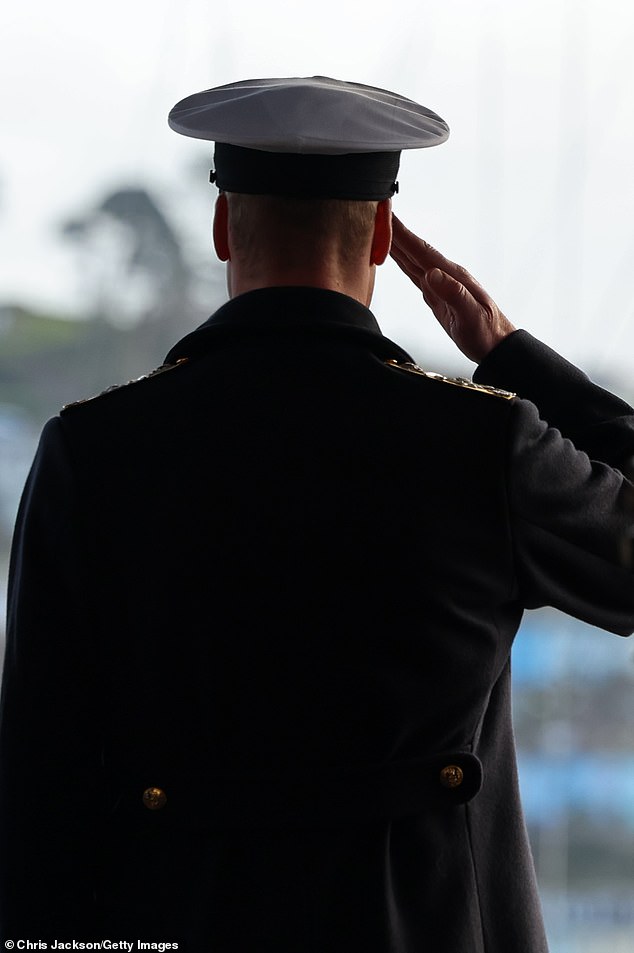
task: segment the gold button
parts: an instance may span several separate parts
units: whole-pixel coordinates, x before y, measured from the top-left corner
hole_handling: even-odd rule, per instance
[[[162,809],[165,805],[167,801],[167,795],[163,790],[157,787],[150,787],[143,792],[143,800],[144,806],[150,810],[154,811]]]
[[[446,765],[440,772],[440,782],[443,786],[451,789],[459,787],[462,783],[464,778],[463,770],[458,765]]]

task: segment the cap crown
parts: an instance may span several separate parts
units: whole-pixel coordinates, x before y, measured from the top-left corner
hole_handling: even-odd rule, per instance
[[[264,151],[280,153],[335,155],[355,153],[396,152],[406,149],[423,148],[443,143],[449,136],[449,126],[436,113],[396,93],[370,86],[319,76],[302,78],[270,78],[246,80],[206,90],[187,97],[174,106],[167,119],[171,128],[182,135]]]

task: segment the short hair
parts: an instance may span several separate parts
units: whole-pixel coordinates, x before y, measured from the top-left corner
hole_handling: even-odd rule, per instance
[[[289,265],[309,258],[324,248],[334,246],[342,263],[351,263],[366,251],[372,237],[377,207],[377,201],[338,199],[321,199],[228,193],[229,225],[234,248],[238,254],[246,256],[272,254],[283,258]]]

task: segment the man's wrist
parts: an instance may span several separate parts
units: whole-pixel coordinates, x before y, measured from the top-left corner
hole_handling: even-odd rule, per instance
[[[496,368],[499,360],[502,360],[507,351],[512,349],[528,333],[520,329],[514,327],[499,338],[496,342],[478,363],[473,375],[473,381],[483,383],[494,383],[494,378],[498,376]]]

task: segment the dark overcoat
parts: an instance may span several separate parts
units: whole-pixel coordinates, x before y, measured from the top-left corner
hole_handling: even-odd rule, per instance
[[[476,380],[516,392],[530,401],[421,374],[404,351],[382,336],[371,313],[349,297],[312,288],[256,290],[232,300],[172,350],[161,372],[69,408],[48,423],[22,500],[13,551],[1,729],[2,938],[147,939],[208,953],[544,953],[546,946],[518,792],[510,709],[509,652],[524,608],[549,604],[621,635],[634,629],[634,579],[620,557],[628,529],[621,469],[634,451],[634,411],[523,331],[512,334],[479,367]]]

